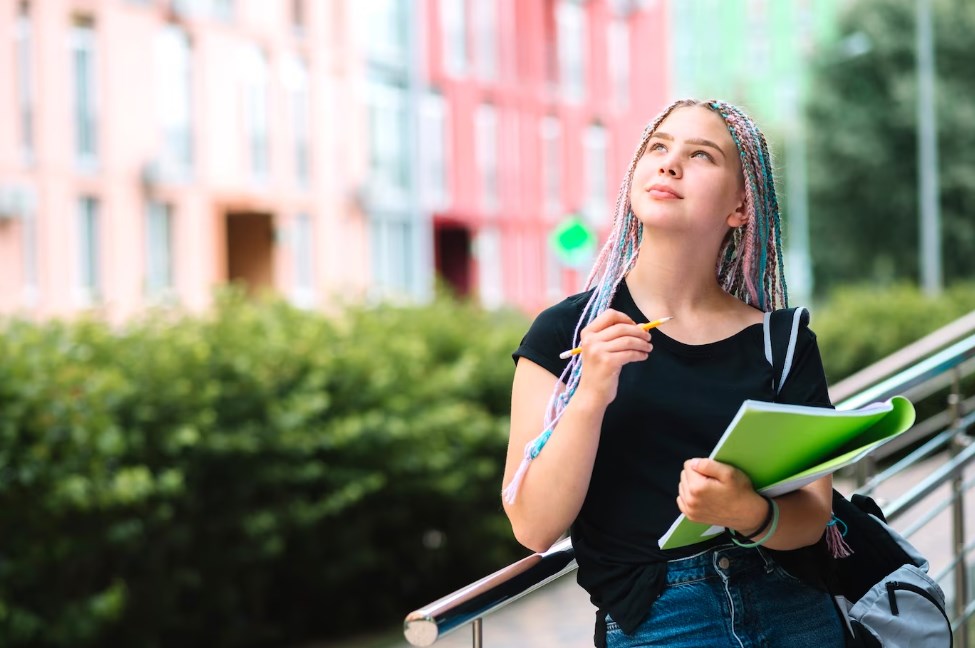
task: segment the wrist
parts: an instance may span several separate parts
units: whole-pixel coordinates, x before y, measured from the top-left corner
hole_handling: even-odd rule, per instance
[[[770,498],[763,495],[758,494],[759,499],[759,503],[756,509],[758,511],[753,519],[753,523],[745,526],[737,532],[748,539],[753,539],[759,536],[768,528],[772,521],[773,513],[773,504]]]
[[[612,401],[615,397],[615,394],[608,394],[603,390],[595,389],[581,382],[572,398],[571,404],[578,403],[577,408],[592,412],[601,415]]]
[[[746,536],[735,531],[731,531],[731,539],[734,544],[740,547],[747,548],[754,548],[764,545],[776,532],[779,521],[779,508],[777,503],[773,499],[763,497],[769,506],[770,520],[769,524],[762,526],[768,526],[752,536]],[[739,537],[749,542],[740,542]]]

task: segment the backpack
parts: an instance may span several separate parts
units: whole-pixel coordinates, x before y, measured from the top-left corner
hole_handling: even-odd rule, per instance
[[[879,506],[870,497],[855,495],[848,499],[833,489],[833,515],[846,529],[843,539],[853,553],[844,557],[834,557],[827,548],[826,535],[814,546],[791,551],[770,551],[776,561],[788,571],[811,586],[828,592],[833,596],[837,611],[846,626],[846,648],[951,648],[953,636],[943,591],[928,574],[928,561],[904,538],[889,526]],[[809,321],[808,311],[801,307],[765,313],[764,329],[766,358],[773,367],[773,387],[777,395],[785,383],[792,365],[799,326]]]

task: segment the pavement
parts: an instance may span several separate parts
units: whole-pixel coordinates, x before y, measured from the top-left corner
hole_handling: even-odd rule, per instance
[[[595,612],[586,592],[576,584],[574,571],[555,582],[484,618],[482,624],[483,648],[546,648],[551,647],[582,648],[591,646]],[[931,563],[930,575],[938,575],[950,565],[952,559],[951,512],[947,508],[911,537],[911,541]],[[920,463],[890,480],[876,493],[875,498],[882,507],[895,500],[944,462],[944,457],[938,457]],[[943,486],[913,510],[894,523],[895,528],[902,531],[949,496],[949,486]],[[440,639],[433,645],[437,648],[467,648],[472,646],[472,629],[469,624]],[[975,536],[975,494],[967,494],[965,510],[966,541]],[[853,484],[848,480],[836,479],[836,488],[848,496],[853,490]],[[953,590],[953,582],[950,574],[939,583],[951,600]],[[388,648],[408,648],[409,644],[403,639],[391,644]],[[975,470],[969,470],[966,479],[970,478]]]

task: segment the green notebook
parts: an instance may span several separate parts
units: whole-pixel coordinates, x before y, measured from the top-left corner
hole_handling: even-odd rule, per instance
[[[746,400],[716,445],[709,458],[737,467],[747,474],[756,490],[770,497],[790,492],[856,461],[879,446],[909,429],[914,424],[915,412],[912,403],[902,396],[896,396],[887,401],[872,404],[853,410],[840,410]],[[723,532],[724,528],[693,522],[681,514],[657,544],[663,549],[672,549],[701,542]]]

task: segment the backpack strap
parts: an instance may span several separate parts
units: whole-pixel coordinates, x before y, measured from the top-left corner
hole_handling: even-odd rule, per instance
[[[779,394],[787,379],[793,363],[798,333],[800,325],[809,321],[809,311],[804,307],[795,307],[765,313],[763,323],[765,354],[767,360],[773,369],[773,387],[775,394]]]

